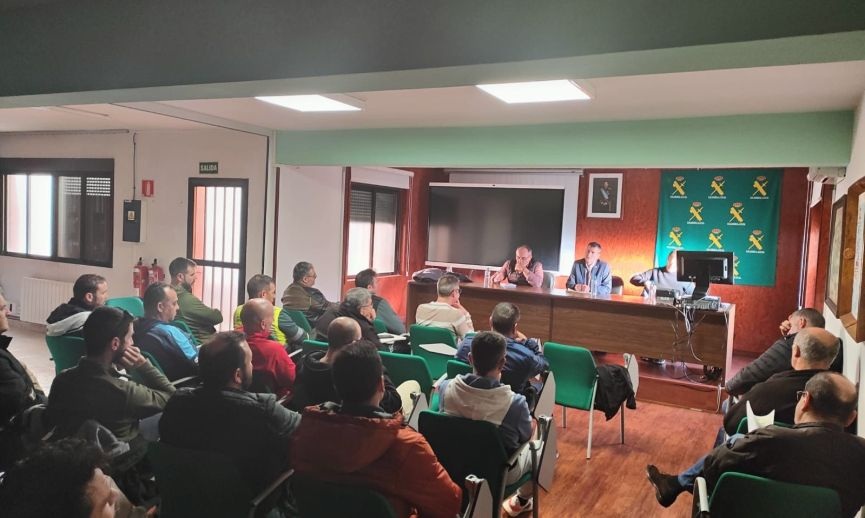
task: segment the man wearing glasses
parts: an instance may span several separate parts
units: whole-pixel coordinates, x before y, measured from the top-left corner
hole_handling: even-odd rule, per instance
[[[804,390],[811,379],[816,375],[827,371],[838,351],[839,345],[838,338],[824,329],[818,328],[805,328],[797,333],[793,343],[791,363],[793,370],[782,372],[772,376],[764,382],[758,384],[742,396],[738,402],[730,407],[724,419],[724,429],[731,438],[725,443],[720,445],[710,456],[716,453],[719,449],[730,448],[742,435],[736,433],[739,423],[746,415],[746,405],[749,401],[755,415],[766,415],[774,409],[774,421],[787,424],[798,423],[799,409],[797,402],[797,393]],[[671,506],[680,492],[692,491],[696,479],[704,471],[707,457],[703,457],[688,469],[678,475],[670,475],[660,472],[657,467],[651,464],[647,466],[647,474],[650,481],[655,488],[656,497],[661,505],[665,507]]]
[[[357,322],[361,330],[361,338],[370,341],[379,348],[384,347],[375,330],[373,322],[376,316],[370,292],[365,288],[353,288],[347,291],[341,304],[328,310],[318,319],[315,329],[319,340],[328,341],[328,329],[332,321],[339,317],[347,317]],[[406,350],[401,352],[411,352]]]
[[[416,309],[415,323],[419,325],[446,328],[455,335],[457,343],[465,338],[466,334],[474,331],[471,315],[460,303],[460,293],[459,280],[455,275],[445,274],[437,281],[437,299],[432,302],[421,304]]]
[[[527,245],[522,245],[515,250],[515,258],[505,262],[499,271],[493,278],[493,282],[498,284],[506,281],[511,284],[527,286],[540,287],[543,282],[543,267],[540,261],[533,258],[532,249]]]
[[[284,309],[301,311],[306,317],[311,327],[315,329],[318,319],[329,309],[334,308],[338,305],[327,300],[321,291],[313,287],[317,278],[317,274],[313,265],[305,261],[301,261],[294,266],[293,273],[293,283],[286,288],[281,299]]]

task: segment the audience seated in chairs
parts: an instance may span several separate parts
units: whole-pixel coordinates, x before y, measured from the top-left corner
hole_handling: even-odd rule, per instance
[[[327,337],[328,347],[326,351],[314,351],[306,355],[298,369],[294,393],[291,403],[291,408],[300,409],[310,405],[316,405],[330,401],[339,401],[332,379],[332,368],[333,360],[346,345],[361,340],[361,329],[356,320],[343,316],[333,319],[328,327]],[[385,390],[380,405],[385,412],[394,413],[399,411],[402,407],[402,402],[399,394],[389,377],[384,374]],[[374,346],[371,342],[364,342]]]
[[[740,440],[744,436],[735,433],[738,422],[745,414],[746,401],[750,401],[751,406],[756,414],[763,414],[775,409],[775,420],[781,422],[794,422],[799,424],[801,404],[796,404],[791,415],[789,411],[789,401],[796,401],[798,396],[816,376],[823,374],[837,351],[837,338],[827,331],[817,328],[801,330],[797,335],[793,345],[793,365],[795,370],[777,374],[768,380],[755,386],[740,402],[741,413],[734,407],[738,418],[736,425],[732,425],[732,418],[729,411],[724,423],[732,437],[718,446],[719,449],[729,448]],[[674,502],[678,494],[685,490],[692,491],[696,478],[705,470],[706,462],[716,451],[703,458],[677,476],[663,474],[653,464],[646,467],[649,479],[656,488],[656,496],[661,504],[666,507]],[[775,478],[759,472],[748,472],[757,475]],[[808,484],[808,482],[786,480],[792,482]]]
[[[379,349],[383,346],[374,327],[373,321],[376,316],[370,292],[364,288],[351,288],[345,295],[344,299],[338,307],[330,308],[317,321],[315,328],[318,339],[327,340],[328,326],[336,317],[348,317],[356,321],[360,325],[362,338],[375,344]]]
[[[365,288],[372,294],[373,306],[377,318],[384,322],[387,332],[394,334],[402,334],[406,332],[405,326],[388,301],[376,293],[378,288],[377,277],[377,273],[372,269],[365,269],[355,275],[355,281],[356,287]]]
[[[335,388],[342,400],[342,405],[331,402],[305,409],[300,427],[292,437],[290,449],[291,464],[298,475],[334,482],[364,486],[382,493],[390,502],[400,518],[416,513],[427,518],[452,518],[459,513],[461,502],[461,489],[454,483],[438,461],[424,437],[403,424],[403,415],[387,413],[379,405],[385,391],[382,364],[376,347],[359,342],[346,345],[334,359],[332,369]]]
[[[280,405],[275,395],[248,392],[252,378],[252,352],[242,333],[235,331],[218,333],[200,349],[200,375],[204,386],[194,389],[186,388],[178,390],[168,403],[159,424],[161,441],[175,447],[219,453],[234,459],[239,469],[253,484],[257,492],[288,467],[288,439],[301,422],[300,415]]]
[[[795,311],[779,326],[782,336],[771,345],[763,354],[740,370],[736,375],[726,382],[725,388],[731,396],[739,396],[745,393],[755,385],[768,379],[773,375],[790,369],[793,342],[797,333],[803,328],[825,328],[825,319],[819,312],[811,308],[804,308]],[[835,372],[842,373],[843,365],[843,347],[839,346],[838,353],[829,368]]]
[[[446,414],[491,422],[498,426],[507,452],[511,455],[532,437],[532,421],[526,398],[512,391],[511,387],[502,383],[501,379],[506,360],[508,341],[503,335],[495,332],[481,332],[472,339],[468,359],[473,367],[473,373],[459,376],[451,380],[445,380],[439,385],[440,399],[440,411]],[[510,516],[516,516],[533,508],[532,492],[532,482],[528,482],[519,488],[518,492],[503,503],[504,510]],[[531,470],[531,451],[526,447],[516,464],[508,473],[505,484],[515,483],[527,472]]]
[[[304,339],[308,338],[304,330],[297,325],[283,308],[276,306],[276,286],[272,277],[265,275],[257,274],[250,278],[247,284],[247,292],[249,299],[262,298],[274,305],[274,311],[272,329],[272,338],[284,346],[288,345],[298,348]],[[235,310],[233,316],[233,328],[242,330],[241,311],[243,306],[239,305]]]
[[[533,407],[540,386],[534,386],[529,383],[530,379],[549,369],[549,363],[542,353],[540,345],[536,340],[528,338],[516,329],[521,315],[518,306],[509,302],[502,302],[495,306],[489,320],[492,330],[506,337],[507,347],[506,359],[502,376],[502,382],[509,385],[514,392],[525,394],[529,397],[529,404]],[[455,357],[465,363],[469,363],[469,356],[474,336],[461,341]]]
[[[258,385],[260,379],[262,384],[267,387],[267,391],[271,391],[281,398],[289,394],[294,384],[296,373],[296,366],[284,347],[276,341],[271,339],[270,335],[273,322],[273,305],[267,300],[260,298],[254,298],[245,303],[241,312],[241,317],[248,344],[252,352],[252,363],[257,379],[255,385]],[[254,386],[253,391],[266,391],[260,386]]]
[[[216,331],[215,326],[223,322],[223,316],[219,309],[208,307],[192,293],[192,287],[195,283],[197,278],[197,264],[189,258],[177,257],[169,265],[169,273],[171,277],[171,284],[177,293],[179,309],[177,318],[185,322],[199,343],[205,343]]]
[[[154,515],[143,508],[133,506],[118,488],[113,479],[103,471],[108,469],[104,455],[99,448],[80,439],[69,439],[44,444],[7,473],[0,484],[0,508],[6,517],[103,517],[138,518]]]
[[[196,375],[198,368],[196,362],[198,355],[198,350],[192,337],[180,329],[167,323],[175,319],[178,309],[178,298],[174,288],[167,284],[159,282],[149,285],[143,297],[145,316],[134,321],[134,330],[133,341],[142,350],[152,355],[170,381]]]
[[[437,280],[437,299],[431,302],[418,305],[415,317],[415,323],[420,325],[445,328],[453,333],[457,341],[462,340],[469,333],[474,332],[474,328],[470,313],[459,303],[461,291],[459,283],[459,278],[452,274],[445,274]]]
[[[313,265],[305,261],[300,261],[293,268],[293,282],[285,289],[281,299],[284,309],[301,311],[305,315],[311,326],[315,329],[318,319],[328,310],[338,305],[327,300],[321,291],[313,287],[317,278],[317,274]]]
[[[47,319],[46,335],[51,336],[60,336],[65,335],[82,336],[81,331],[87,318],[94,309],[105,305],[108,298],[108,287],[106,279],[101,276],[93,274],[84,274],[77,279],[73,286],[73,296],[67,303],[61,304],[51,312]]]

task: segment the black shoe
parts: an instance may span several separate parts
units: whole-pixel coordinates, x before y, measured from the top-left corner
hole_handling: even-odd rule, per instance
[[[646,469],[647,476],[650,482],[655,487],[655,496],[659,503],[664,507],[668,507],[674,503],[677,497],[684,489],[679,483],[677,476],[661,473],[655,465],[648,465]]]

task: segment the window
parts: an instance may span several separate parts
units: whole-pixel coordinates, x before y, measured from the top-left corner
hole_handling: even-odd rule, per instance
[[[113,238],[113,159],[0,159],[0,189],[3,209],[2,254],[108,267],[112,266]]]
[[[348,273],[352,275],[366,268],[372,268],[381,274],[395,273],[398,269],[397,250],[399,239],[399,191],[392,189],[357,184],[353,184],[351,189],[347,267]]]

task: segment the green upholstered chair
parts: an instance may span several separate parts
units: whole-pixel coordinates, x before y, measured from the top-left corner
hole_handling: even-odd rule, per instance
[[[761,518],[769,516],[777,516],[787,518],[808,518],[818,516],[825,518],[841,517],[841,504],[837,492],[828,488],[802,485],[777,481],[757,476],[735,472],[727,472],[722,474],[710,496],[707,490],[705,478],[698,477],[694,491],[694,516],[718,518],[734,517],[739,518]]]
[[[46,336],[45,338],[51,357],[55,364],[55,373],[58,374],[68,368],[73,367],[78,364],[78,360],[86,354],[85,344],[83,338],[72,336],[64,335],[62,336]]]
[[[447,329],[414,324],[410,326],[410,343],[412,354],[426,359],[433,377],[437,378],[446,372],[447,366],[447,362],[454,357],[449,355],[440,354],[428,351],[420,346],[424,344],[443,343],[456,349],[456,341],[453,334]]]
[[[458,375],[469,374],[473,372],[472,366],[459,360],[448,360],[446,368],[447,378],[450,379],[454,378]]]
[[[330,483],[312,479],[308,477],[295,477],[292,481],[292,492],[295,496],[299,510],[300,518],[341,518],[350,516],[356,518],[396,518],[396,513],[386,498],[379,493],[373,490],[354,485]]]
[[[309,321],[302,311],[283,308],[283,311],[286,312],[293,322],[299,326],[311,336],[313,331]]]
[[[424,358],[417,356],[380,351],[382,362],[394,384],[398,386],[402,383],[409,380],[413,380],[418,382],[423,393],[430,399],[434,381],[426,361]]]
[[[206,517],[210,518],[265,517],[281,516],[275,512],[269,512],[277,502],[281,494],[281,489],[291,474],[291,470],[284,472],[257,494],[229,457],[220,454],[173,447],[162,442],[148,443],[148,456],[154,472],[161,499],[159,518],[183,518]]]
[[[320,341],[308,339],[303,341],[301,348],[301,355],[305,355],[311,352],[316,351],[326,351],[328,347],[328,343]]]
[[[377,318],[373,320],[373,322],[374,328],[376,333],[388,333],[387,328],[385,322]]]
[[[455,483],[459,483],[471,475],[487,479],[492,497],[492,509],[491,518],[499,518],[501,511],[501,505],[505,497],[513,493],[526,482],[532,482],[534,487],[534,518],[538,517],[538,492],[537,477],[539,461],[546,435],[542,436],[541,448],[536,449],[531,441],[525,444],[516,452],[509,456],[505,449],[497,426],[489,422],[424,411],[419,415],[419,431],[427,440],[441,463]],[[523,448],[530,448],[532,457],[532,470],[514,483],[506,486],[505,479],[508,469],[518,458]],[[551,424],[548,417],[542,417],[538,423],[544,434],[548,433]],[[464,507],[469,504],[464,494]]]
[[[748,433],[748,424],[747,417],[743,417],[738,424],[736,433],[740,434],[744,434]],[[774,421],[774,425],[786,428],[790,428],[793,426],[789,424],[777,421]]]
[[[144,317],[144,308],[142,299],[138,297],[119,297],[109,299],[105,302],[107,306],[125,310],[130,313],[134,317],[139,318]]]

